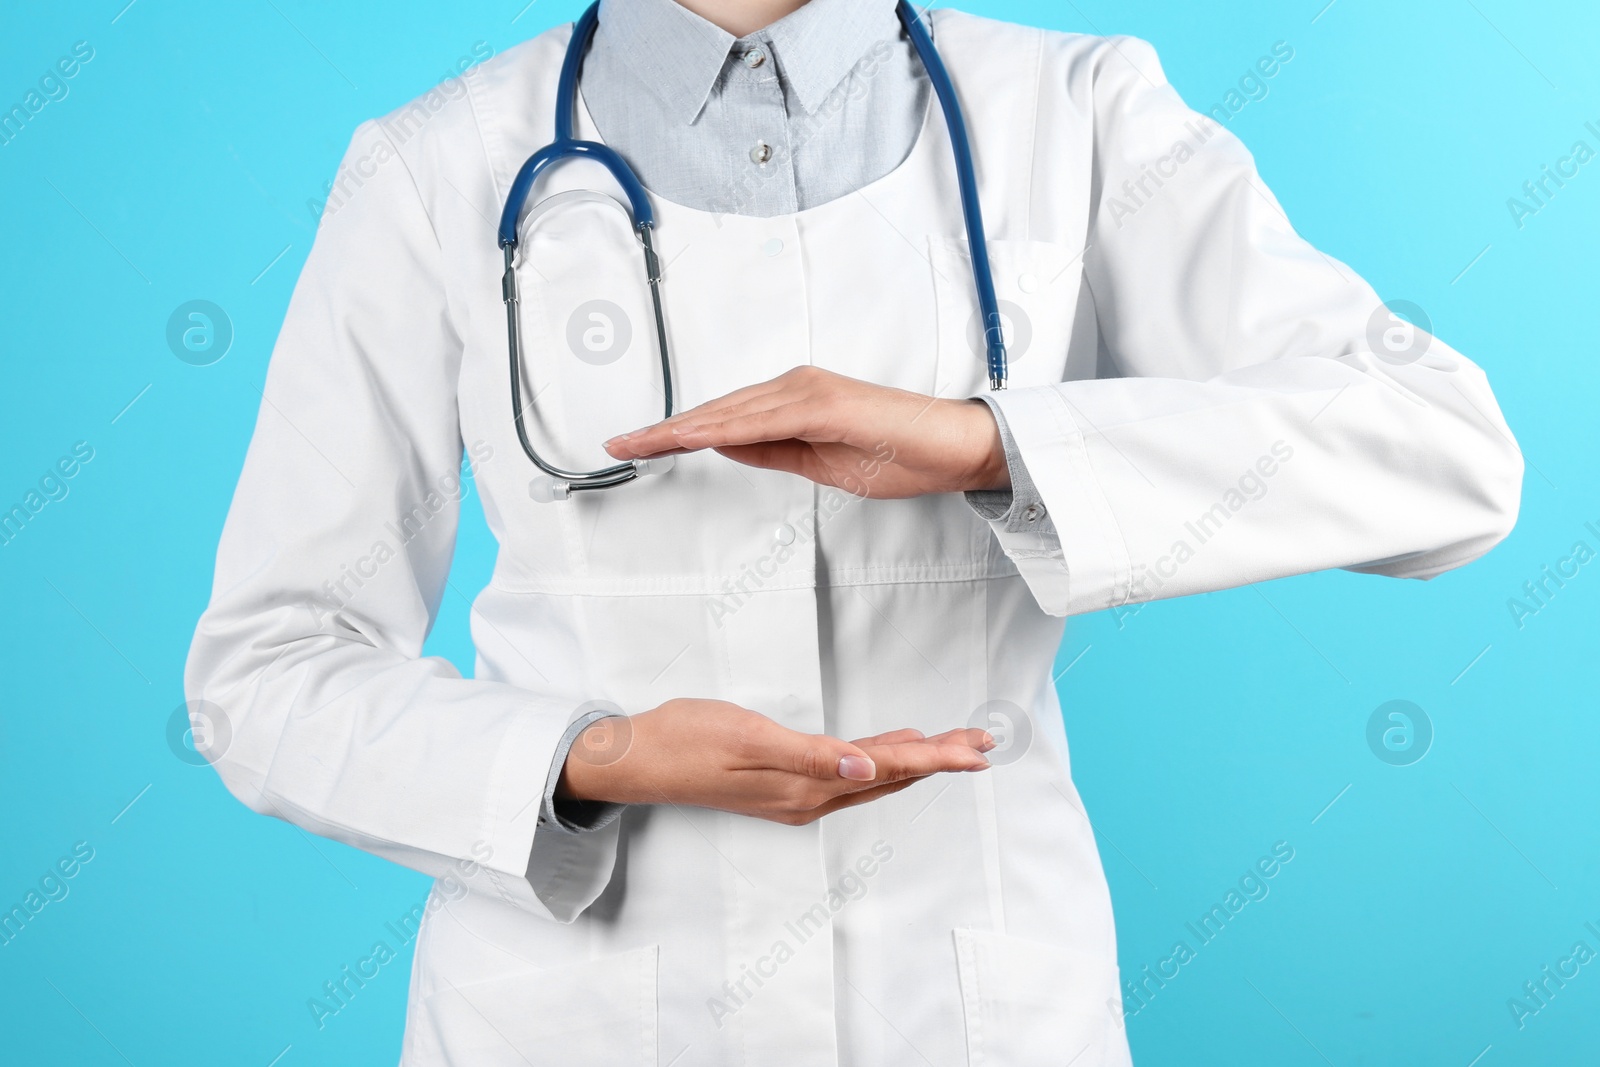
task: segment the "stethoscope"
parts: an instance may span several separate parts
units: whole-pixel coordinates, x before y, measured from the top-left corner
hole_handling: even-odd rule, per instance
[[[628,202],[630,221],[641,239],[647,284],[650,290],[663,377],[664,419],[673,415],[672,374],[660,294],[660,263],[652,244],[653,212],[646,190],[626,162],[613,149],[596,142],[576,140],[573,131],[579,70],[598,23],[598,0],[576,22],[560,71],[556,100],[554,141],[529,157],[512,183],[499,225],[498,242],[505,258],[501,292],[507,309],[512,406],[515,428],[523,451],[542,473],[530,486],[530,495],[540,502],[568,498],[572,492],[605,489],[670,469],[672,457],[635,460],[591,471],[569,471],[547,461],[533,448],[526,430],[521,381],[521,349],[515,260],[522,210],[534,183],[551,165],[567,159],[586,158],[602,164],[622,188]],[[984,329],[990,389],[1004,389],[1007,376],[1007,355],[983,227],[972,157],[963,115],[945,67],[921,19],[906,0],[899,0],[896,11],[929,77],[939,101],[951,141],[978,302]],[[578,191],[553,196],[535,206],[532,219],[556,202],[575,198],[610,200],[602,195]]]

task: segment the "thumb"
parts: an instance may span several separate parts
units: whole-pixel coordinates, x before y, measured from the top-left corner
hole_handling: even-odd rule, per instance
[[[812,777],[827,780],[847,779],[852,781],[869,782],[875,779],[877,771],[875,763],[862,749],[848,742],[824,735],[810,737],[801,752],[796,772]]]

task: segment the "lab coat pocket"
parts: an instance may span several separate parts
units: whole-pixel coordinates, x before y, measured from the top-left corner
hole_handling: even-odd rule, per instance
[[[1114,964],[1062,947],[975,929],[956,929],[954,934],[967,1038],[969,1067],[1124,1067],[1128,1063],[1118,989],[1118,975]]]
[[[559,967],[440,988],[423,1000],[421,1026],[433,1039],[420,1042],[426,1052],[417,1062],[465,1067],[527,1067],[530,1063],[599,1064],[617,1067],[654,1067],[657,1063],[657,945],[565,967]]]
[[[989,240],[987,246],[1008,354],[1008,384],[1011,388],[1058,383],[1070,377],[1092,377],[1094,353],[1092,345],[1072,342],[1082,279],[1082,256],[1064,245],[1037,240]],[[935,395],[946,397],[970,397],[988,389],[986,349],[967,240],[934,235],[928,239],[936,293],[939,345]],[[1084,369],[1072,374],[1070,368],[1081,363]]]

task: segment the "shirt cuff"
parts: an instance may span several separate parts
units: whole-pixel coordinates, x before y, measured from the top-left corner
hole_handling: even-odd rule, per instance
[[[571,722],[557,745],[547,778],[538,824],[539,828],[567,834],[591,832],[603,828],[619,816],[625,805],[608,802],[555,797],[555,792],[572,745],[585,728],[599,719],[614,716],[616,712],[601,709],[588,712]]]
[[[987,393],[975,397],[986,403],[997,423],[1011,481],[1011,489],[969,491],[964,494],[967,502],[979,516],[1009,533],[1030,533],[1054,535],[1055,529],[1052,520],[1022,458],[1020,449],[995,398]]]

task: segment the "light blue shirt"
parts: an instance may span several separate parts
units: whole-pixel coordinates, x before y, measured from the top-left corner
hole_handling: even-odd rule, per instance
[[[776,23],[739,39],[672,0],[602,0],[598,27],[580,77],[579,92],[603,140],[621,154],[651,193],[695,210],[766,218],[801,211],[849,194],[884,176],[904,162],[916,141],[932,91],[928,78],[895,13],[896,0],[812,0]],[[999,408],[984,396],[998,422],[1013,489],[967,494],[968,502],[985,518],[1014,532],[1052,527]],[[602,827],[620,812],[620,805],[555,800],[554,791],[573,739],[602,712],[572,722],[550,768],[541,824],[572,832]]]
[[[672,202],[717,213],[764,217],[794,213],[846,195],[894,170],[908,155],[917,137],[931,88],[909,41],[902,36],[893,0],[811,0],[790,15],[746,37],[737,38],[672,0],[602,0],[599,24],[582,73],[579,90],[604,140],[621,153],[652,192]]]

